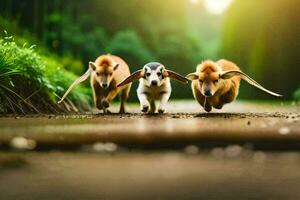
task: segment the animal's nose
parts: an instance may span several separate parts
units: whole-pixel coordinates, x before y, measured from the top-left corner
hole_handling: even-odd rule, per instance
[[[205,90],[204,95],[209,97],[212,96],[211,90]]]
[[[102,85],[104,88],[108,87],[108,84],[106,83],[102,83]]]
[[[158,82],[154,80],[152,82],[151,80],[151,85],[156,86],[158,85]]]

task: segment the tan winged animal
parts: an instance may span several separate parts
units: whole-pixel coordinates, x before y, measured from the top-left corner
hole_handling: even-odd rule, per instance
[[[125,113],[125,102],[128,97],[131,86],[131,84],[128,84],[121,87],[117,87],[118,84],[131,74],[128,66],[124,60],[117,56],[111,55],[107,55],[102,55],[97,58],[95,62],[89,62],[89,68],[80,78],[73,82],[73,83],[66,92],[58,103],[61,103],[71,91],[75,86],[84,81],[89,77],[91,77],[90,82],[93,92],[94,101],[97,108],[105,113],[109,112],[108,108],[113,99],[118,95],[120,95],[120,100],[121,100],[119,113]]]
[[[187,75],[186,78],[193,81],[191,85],[194,97],[203,108],[208,112],[212,111],[212,107],[218,109],[222,109],[223,105],[231,102],[235,100],[238,95],[240,84],[241,79],[245,80],[245,81],[263,91],[271,95],[278,97],[282,96],[266,89],[251,78],[246,74],[240,70],[238,66],[232,62],[223,59],[215,62],[208,60],[203,62],[197,66],[196,72]]]

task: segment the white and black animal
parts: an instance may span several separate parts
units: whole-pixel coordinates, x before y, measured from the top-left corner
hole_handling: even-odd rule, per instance
[[[152,62],[144,65],[143,69],[139,70],[135,72],[117,86],[120,87],[130,83],[135,80],[139,80],[139,85],[137,91],[137,95],[140,102],[141,107],[141,111],[145,113],[154,113],[157,111],[160,113],[163,113],[165,111],[165,107],[169,99],[172,90],[171,86],[170,79],[173,79],[182,82],[180,83],[188,84],[188,79],[182,76],[175,72],[166,69],[161,63],[156,62]],[[159,101],[158,111],[156,105],[156,101]]]

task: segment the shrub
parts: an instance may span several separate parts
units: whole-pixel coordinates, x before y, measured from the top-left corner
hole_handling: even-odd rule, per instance
[[[130,30],[124,30],[126,31],[121,31],[116,34],[112,39],[106,51],[109,53],[113,54],[118,55],[123,58],[126,58],[126,62],[128,62],[132,70],[136,70],[141,68],[142,66],[148,62],[153,61],[153,56],[150,52],[145,46],[142,40],[138,34],[134,31]]]
[[[26,45],[19,47],[12,37],[6,37],[0,41],[0,113],[21,113],[60,112],[78,108],[81,110],[88,108],[91,101],[91,99],[86,88],[79,86],[70,94],[68,103],[66,103],[62,106],[58,106],[56,103],[58,96],[62,96],[64,92],[76,77],[75,75],[67,71],[54,59],[45,55],[41,55],[36,52],[34,46],[27,47]]]
[[[300,101],[300,87],[294,92],[293,96],[296,101]]]

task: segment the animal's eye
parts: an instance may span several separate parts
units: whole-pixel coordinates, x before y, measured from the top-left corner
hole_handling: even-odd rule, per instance
[[[215,83],[213,84],[215,84],[219,82],[219,80],[212,81]]]
[[[147,77],[151,75],[151,73],[146,73],[146,75]]]
[[[157,76],[161,76],[162,74],[163,73],[159,72],[158,71]]]
[[[112,74],[114,73],[109,73],[110,76],[114,75]]]
[[[200,83],[203,83],[203,80],[199,80]]]
[[[96,75],[99,76],[101,74],[97,72],[96,71]]]

